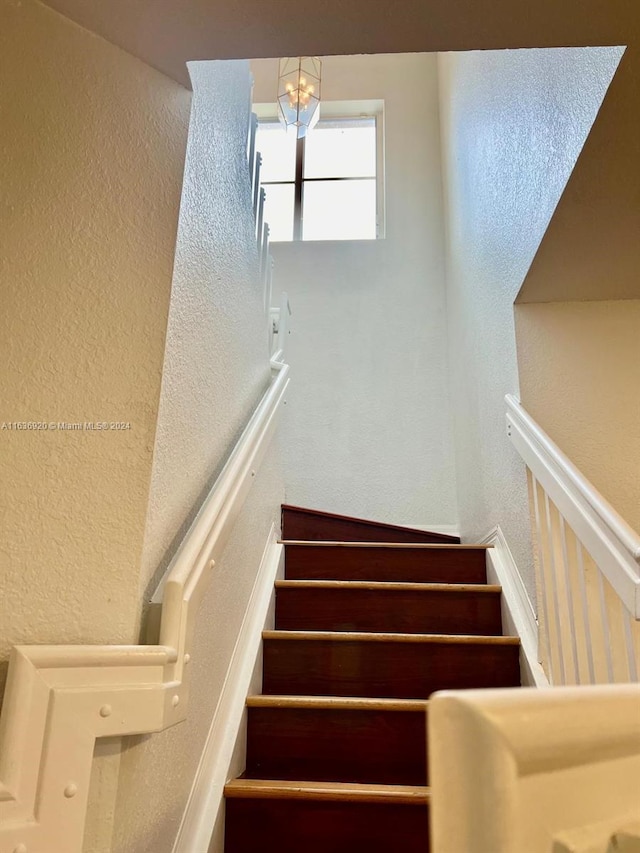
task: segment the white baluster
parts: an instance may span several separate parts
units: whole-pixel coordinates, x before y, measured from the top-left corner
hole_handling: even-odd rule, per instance
[[[534,512],[540,564],[540,576],[542,607],[544,623],[544,642],[545,642],[549,679],[552,684],[554,681],[553,666],[551,650],[550,625],[549,615],[547,585],[546,580],[546,562],[545,551],[539,507],[538,488],[538,483],[534,475],[531,472],[532,487],[534,506]]]
[[[581,544],[576,536],[576,554],[578,561],[578,570],[580,585],[580,592],[583,614],[585,633],[585,642],[587,653],[590,683],[594,684],[596,680],[592,643],[592,636],[591,631],[586,581],[583,552]]]
[[[258,207],[260,188],[260,175],[262,163],[262,157],[260,153],[257,153],[255,157],[255,166],[253,188],[253,203],[254,219],[257,219]]]
[[[609,621],[605,593],[603,575],[598,567],[597,575],[600,605],[602,622],[604,650],[606,659],[608,680],[610,683],[614,683],[614,673],[611,649]]]
[[[636,657],[634,645],[630,612],[624,606],[621,608],[624,612],[623,616],[627,653],[627,657],[629,672],[629,680],[633,682],[638,682],[638,674]]]
[[[269,234],[270,230],[268,224],[264,222],[262,232],[262,239],[260,247],[260,279],[263,290],[263,300],[266,287],[267,266],[269,255]]]
[[[261,188],[259,192],[258,211],[256,222],[256,237],[260,253],[261,249],[261,245],[260,242],[262,235],[264,220],[264,209],[266,197],[266,192],[264,188]]]
[[[570,573],[566,539],[565,521],[563,517],[559,514],[560,531],[562,551],[562,557],[564,568],[567,602],[569,613],[569,620],[573,661],[575,684],[580,684],[580,677],[576,630],[576,623],[574,611],[573,592],[573,586]]]
[[[549,550],[549,560],[552,591],[551,601],[556,635],[556,640],[559,664],[559,683],[563,686],[566,682],[566,678],[562,645],[562,629],[559,608],[558,590],[554,550],[552,538],[553,534],[552,529],[550,501],[548,496],[545,491],[545,517],[548,534]]]
[[[248,160],[250,172],[250,184],[253,191],[255,172],[256,139],[258,124],[258,119],[256,114],[252,113],[250,120],[249,130],[248,151]]]

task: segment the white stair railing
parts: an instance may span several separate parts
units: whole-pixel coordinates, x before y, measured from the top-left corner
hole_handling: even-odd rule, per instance
[[[250,103],[249,110],[249,122],[248,131],[247,156],[250,173],[250,184],[253,198],[253,190],[255,186],[256,147],[256,141],[258,122],[258,118],[256,114],[252,112]]]
[[[527,465],[536,552],[539,615],[539,657],[552,685],[638,681],[640,660],[640,536],[634,531],[553,442],[513,396],[509,395],[507,401],[507,434]]]
[[[249,123],[249,133],[247,147],[250,167],[251,189],[256,230],[256,236],[261,283],[263,292],[265,315],[267,319],[269,331],[270,351],[274,360],[284,361],[286,343],[289,332],[289,318],[291,311],[287,294],[281,294],[280,306],[272,306],[273,290],[273,276],[274,260],[270,252],[270,228],[264,218],[266,195],[265,189],[261,185],[262,156],[257,149],[258,116],[251,112]]]
[[[537,554],[540,657],[552,685],[580,685],[525,689],[440,692],[431,697],[428,716],[431,799],[431,848],[434,853],[618,853],[640,851],[640,685],[634,683],[594,684],[590,682],[635,682],[640,658],[640,539],[542,430],[514,397],[508,396],[507,434],[527,465]]]

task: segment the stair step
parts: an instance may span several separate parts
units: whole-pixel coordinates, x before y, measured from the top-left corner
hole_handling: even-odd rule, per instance
[[[268,694],[295,694],[414,699],[426,699],[436,690],[519,686],[519,638],[409,634],[329,632],[268,631],[264,635],[263,693]]]
[[[330,782],[316,782],[293,780],[260,780],[244,778],[234,780],[225,786],[225,798],[294,799],[325,800],[347,802],[400,803],[411,805],[425,805],[429,802],[430,790],[427,786],[409,786]]]
[[[292,539],[312,540],[369,541],[422,542],[460,542],[459,537],[450,536],[433,532],[383,523],[326,512],[287,505],[282,505],[282,528],[283,536]]]
[[[301,641],[330,641],[335,643],[364,642],[368,644],[393,642],[397,644],[424,645],[443,645],[462,646],[466,645],[518,647],[520,643],[519,637],[511,636],[453,635],[445,634],[420,634],[393,632],[359,632],[337,631],[300,631],[266,630],[262,634],[264,641],[284,641],[288,642]]]
[[[267,695],[261,694],[247,697],[247,707],[262,708],[292,708],[377,710],[408,711],[418,711],[423,712],[428,709],[429,701],[420,699],[416,700],[406,700],[360,697],[277,695]]]
[[[485,585],[430,584],[359,581],[277,581],[276,586],[276,628],[282,630],[340,631],[498,635],[502,633],[501,604],[501,587]]]
[[[474,544],[417,542],[369,541],[310,540],[303,540],[282,538],[277,541],[285,545],[299,545],[314,548],[327,547],[385,549],[392,549],[401,550],[406,549],[445,550],[462,551],[469,550],[473,551],[478,550],[486,551],[494,548],[493,544],[480,545]]]
[[[289,580],[342,580],[439,583],[486,584],[486,547],[423,544],[419,545],[395,544],[286,542],[285,544],[285,578]]]
[[[429,846],[429,825],[428,816],[429,788],[413,787],[241,779],[226,786],[225,853],[302,853],[352,853],[365,850],[369,853],[389,853],[396,850],[405,853],[425,853]]]
[[[247,699],[247,759],[245,776],[226,785],[225,853],[352,853],[365,850],[369,853],[429,853],[429,803],[427,741],[428,697],[436,690],[519,686],[519,638],[501,636],[500,587],[486,584],[486,546],[460,545],[457,538],[283,505],[285,580],[276,582],[276,630],[263,632],[263,694]]]
[[[247,753],[246,776],[253,778],[300,779],[389,784],[424,785],[427,780],[426,718],[427,702],[361,699],[346,700],[304,697],[259,697],[257,701],[248,701]]]

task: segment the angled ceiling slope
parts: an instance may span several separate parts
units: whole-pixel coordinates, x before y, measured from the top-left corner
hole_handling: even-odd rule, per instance
[[[373,3],[369,0],[319,0],[302,13],[298,0],[113,0],[47,0],[48,5],[188,86],[186,61],[199,60],[306,55],[445,51],[454,50],[610,45],[624,45],[640,41],[640,16],[635,0],[486,0],[399,0],[395,4]]]
[[[554,213],[516,301],[520,303],[585,300],[629,299],[640,298],[640,51],[629,48],[624,55],[602,104],[597,117]]]
[[[186,61],[281,56],[440,51],[531,47],[594,46],[629,46],[521,289],[518,301],[630,298],[640,296],[640,171],[640,13],[637,0],[486,0],[399,0],[393,5],[361,0],[316,0],[310,14],[302,14],[295,0],[105,0],[46,0],[51,7],[189,87]]]

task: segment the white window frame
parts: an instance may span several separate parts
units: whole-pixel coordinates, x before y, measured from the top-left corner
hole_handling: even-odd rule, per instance
[[[359,101],[345,101],[321,102],[321,110],[320,121],[344,118],[374,118],[376,130],[376,239],[385,239],[385,224],[384,133],[384,100],[361,100]],[[276,104],[254,104],[253,109],[260,122],[277,122]],[[301,210],[297,209],[294,213],[294,234],[292,240],[283,242],[314,242],[303,239],[302,234]],[[303,187],[305,178],[298,174],[293,181],[273,182],[278,184],[289,183],[297,183]],[[296,202],[296,209],[301,203],[301,197]],[[350,242],[349,241],[319,241],[317,242]],[[367,240],[362,242],[372,242]]]

